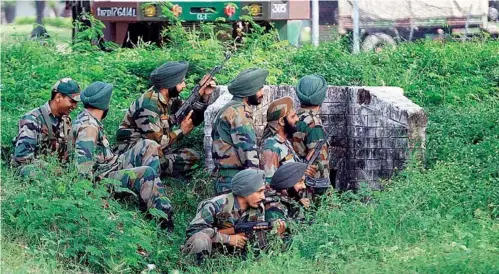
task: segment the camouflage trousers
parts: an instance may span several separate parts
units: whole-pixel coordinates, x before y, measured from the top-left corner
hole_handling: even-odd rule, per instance
[[[200,153],[192,149],[186,148],[179,148],[171,150],[164,149],[162,158],[160,155],[160,170],[158,170],[158,174],[162,177],[171,176],[177,173],[182,173],[190,171],[195,164],[200,160]],[[131,148],[134,143],[131,139],[127,141],[121,141],[116,148],[116,153],[123,153]],[[146,140],[152,142],[152,140],[142,139],[136,143],[139,143]],[[158,144],[158,151],[160,147]]]
[[[106,174],[105,177],[114,179],[121,182],[121,187],[127,188],[134,192],[139,198],[139,206],[141,210],[145,211],[151,208],[155,208],[166,213],[170,216],[173,209],[167,197],[166,191],[161,182],[159,177],[160,159],[158,154],[159,150],[159,146],[156,142],[149,140],[141,140],[133,147],[119,157],[120,163],[118,168]]]
[[[184,173],[188,171],[192,170],[193,166],[200,160],[200,153],[192,149],[186,148],[175,149],[170,151],[166,154],[160,159],[161,163],[161,176],[169,176],[173,175],[177,173]]]
[[[214,252],[222,254],[240,254],[241,250],[233,247],[227,244],[218,243],[214,243],[208,234],[204,232],[197,232],[188,239],[186,241],[182,248],[182,253],[189,255],[194,255],[199,254],[210,255]]]

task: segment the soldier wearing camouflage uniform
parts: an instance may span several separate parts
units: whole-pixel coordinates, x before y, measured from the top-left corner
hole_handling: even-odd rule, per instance
[[[298,120],[292,98],[288,96],[275,100],[270,103],[267,110],[267,125],[266,125],[261,139],[260,168],[264,170],[266,175],[266,182],[270,183],[272,177],[277,169],[285,163],[294,162],[300,162],[301,160],[297,154],[295,153],[292,145],[288,138],[291,138],[296,131],[296,124]],[[307,170],[307,174],[313,177],[316,171],[314,166],[310,166]]]
[[[269,223],[278,219],[285,220],[289,228],[289,222],[300,221],[304,221],[304,209],[310,207],[310,200],[307,198],[302,198],[302,194],[306,190],[305,181],[305,172],[308,166],[304,163],[292,162],[280,166],[275,173],[270,183],[270,189],[267,190],[265,194],[266,197],[264,203],[266,219]]]
[[[218,194],[231,192],[231,179],[241,170],[249,168],[259,168],[259,160],[256,141],[256,135],[254,127],[253,114],[252,106],[260,104],[263,99],[263,88],[268,72],[267,70],[253,68],[245,70],[238,74],[228,85],[228,90],[233,96],[232,100],[225,105],[218,113],[214,120],[212,136],[213,140],[212,149],[212,154],[215,166],[214,174],[215,180],[215,192]]]
[[[147,139],[157,142],[160,146],[161,170],[162,174],[167,174],[171,175],[175,172],[182,172],[190,170],[195,163],[199,160],[200,156],[199,152],[186,148],[170,150],[170,147],[184,135],[188,134],[196,126],[202,123],[209,98],[216,85],[214,81],[207,82],[199,91],[202,108],[195,109],[183,120],[178,128],[174,130],[169,118],[175,111],[175,107],[179,107],[182,103],[178,96],[185,86],[185,78],[188,68],[188,62],[168,62],[153,71],[150,76],[153,86],[138,99],[131,104],[117,132],[117,137],[118,153],[123,153],[133,147],[141,140]]]
[[[160,164],[158,153],[160,148],[156,142],[149,140],[143,140],[121,155],[116,155],[111,150],[109,142],[104,132],[102,121],[107,113],[112,93],[112,85],[101,82],[95,82],[89,86],[82,92],[81,99],[85,109],[79,114],[73,124],[73,135],[75,140],[77,168],[78,172],[81,176],[99,181],[105,178],[111,178],[121,182],[121,187],[125,187],[136,193],[139,198],[139,208],[144,211],[155,208],[167,214],[168,219],[162,219],[160,223],[162,228],[173,229],[172,217],[173,211],[158,175]]]
[[[211,254],[214,247],[223,252],[240,250],[244,248],[249,239],[244,235],[235,234],[234,226],[239,223],[265,221],[265,214],[262,202],[265,198],[264,193],[265,189],[264,184],[264,172],[256,169],[246,169],[236,174],[231,181],[232,183],[232,193],[223,194],[214,198],[203,201],[198,206],[196,215],[187,228],[186,233],[187,239],[182,252],[192,255],[197,255],[198,264],[203,256]],[[285,224],[280,221],[276,221],[277,233],[283,233],[285,229]]]
[[[327,88],[327,82],[321,75],[314,74],[303,77],[296,86],[296,94],[300,101],[301,107],[298,111],[299,120],[297,123],[297,132],[293,134],[292,144],[295,151],[303,161],[307,161],[309,154],[313,153],[314,148],[317,142],[325,138],[324,126],[319,115],[320,111],[320,106],[325,99]],[[318,166],[318,172],[316,172],[314,178],[328,181],[327,185],[330,185],[329,178],[329,157],[327,141],[322,148],[319,156],[314,164]]]
[[[71,111],[75,109],[80,99],[80,88],[76,81],[69,78],[64,78],[56,82],[52,89],[51,100],[40,107],[32,110],[23,116],[19,122],[19,134],[13,139],[14,149],[11,162],[12,167],[18,168],[17,173],[21,176],[36,176],[38,170],[42,169],[48,164],[39,157],[43,155],[56,155],[62,163],[67,163],[69,151],[71,148],[70,141],[71,119],[69,115]]]

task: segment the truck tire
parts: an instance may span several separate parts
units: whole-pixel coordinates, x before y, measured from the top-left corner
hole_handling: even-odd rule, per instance
[[[393,37],[387,34],[383,33],[375,33],[369,35],[363,40],[362,45],[362,51],[367,52],[372,51],[376,51],[384,47],[395,48],[397,43]]]

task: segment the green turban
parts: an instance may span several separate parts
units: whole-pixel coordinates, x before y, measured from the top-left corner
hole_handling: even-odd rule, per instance
[[[95,108],[102,110],[107,110],[109,107],[112,91],[113,86],[110,84],[98,81],[91,84],[81,92],[81,100],[84,105],[88,105]]]
[[[157,68],[150,74],[150,79],[155,87],[159,89],[160,88],[169,88],[173,87],[182,82],[185,78],[188,69],[189,63],[184,61],[177,62],[176,60],[172,62],[168,62]]]
[[[300,181],[304,174],[307,168],[307,164],[299,162],[291,162],[282,165],[277,169],[272,178],[270,183],[270,187],[275,190],[280,190],[287,189],[293,186]]]
[[[52,92],[56,92],[67,95],[68,96],[74,100],[78,102],[81,100],[80,95],[80,87],[76,81],[68,77],[60,79],[56,82],[52,89]]]
[[[246,97],[254,95],[265,85],[265,80],[269,74],[268,70],[255,68],[250,68],[252,69],[247,69],[241,72],[229,83],[228,88],[229,93],[236,97]]]
[[[269,105],[267,111],[267,124],[265,127],[261,140],[263,141],[276,133],[279,119],[288,115],[294,108],[294,103],[292,97],[286,96],[273,101]]]
[[[234,195],[242,197],[246,197],[256,192],[264,185],[265,179],[265,175],[264,171],[257,169],[246,169],[238,172],[232,179],[232,191]]]
[[[313,75],[308,75],[300,79],[296,87],[296,93],[302,105],[307,105],[316,106],[321,105],[325,98],[326,94],[327,87],[327,83],[325,79],[321,76],[317,74],[311,74]]]

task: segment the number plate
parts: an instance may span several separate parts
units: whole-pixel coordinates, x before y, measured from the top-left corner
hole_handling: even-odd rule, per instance
[[[96,10],[96,16],[99,17],[137,17],[137,9],[134,7],[98,7]]]
[[[289,16],[289,5],[288,1],[272,1],[270,3],[271,19],[287,19]]]

